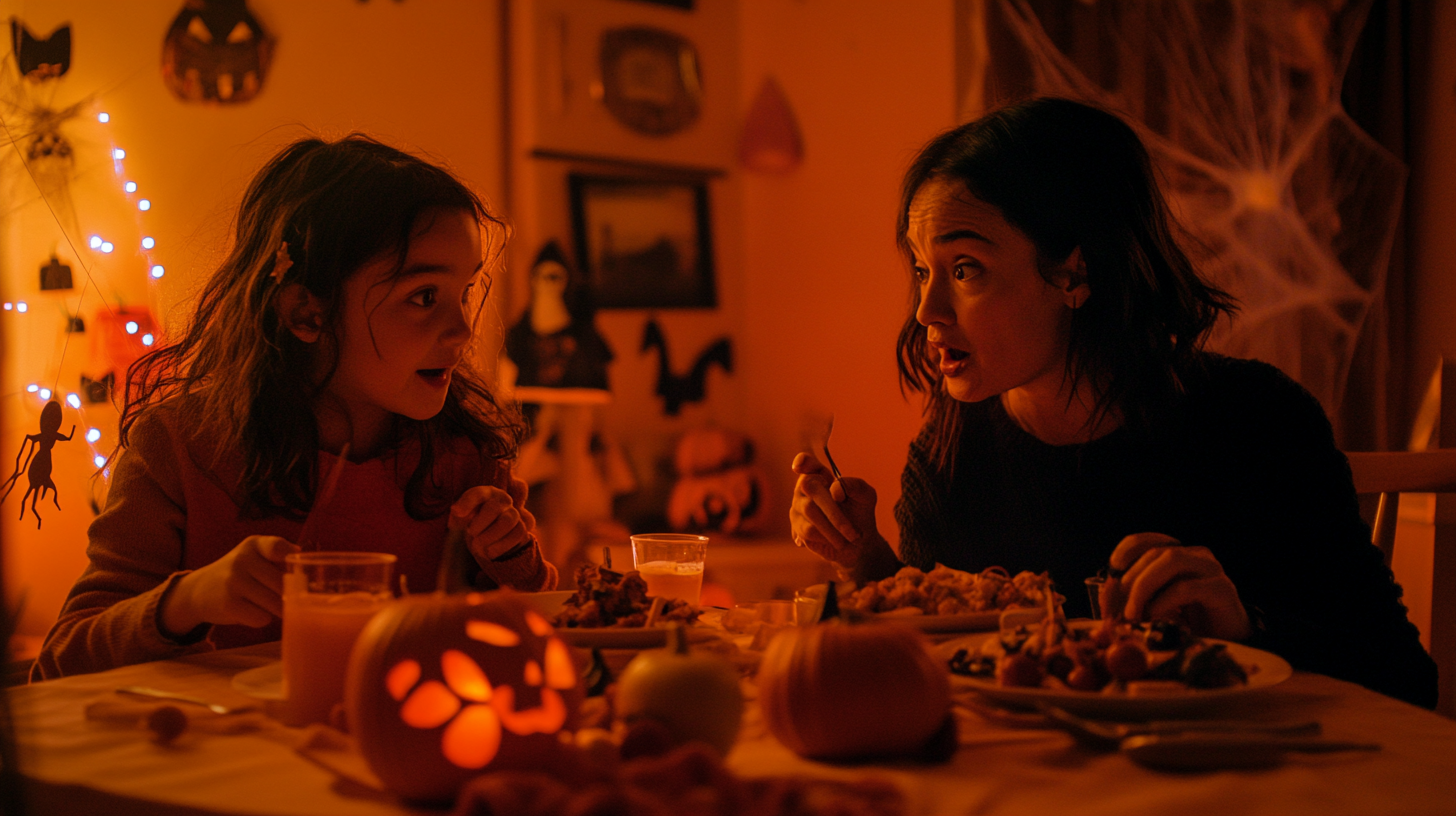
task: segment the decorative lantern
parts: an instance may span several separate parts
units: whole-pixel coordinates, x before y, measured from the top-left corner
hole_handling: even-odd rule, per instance
[[[350,727],[368,764],[386,787],[405,798],[422,801],[451,801],[465,781],[490,768],[538,768],[549,763],[558,747],[557,733],[572,726],[583,695],[578,669],[568,647],[556,636],[551,624],[510,591],[458,595],[412,596],[398,600],[376,616],[361,634],[352,653],[346,686],[346,703]]]

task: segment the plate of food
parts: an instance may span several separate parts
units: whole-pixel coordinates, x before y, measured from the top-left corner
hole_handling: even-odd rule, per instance
[[[840,607],[875,619],[902,623],[932,634],[995,631],[1001,627],[1003,615],[1013,613],[1014,625],[1033,623],[1043,615],[1048,607],[1059,608],[1061,596],[1056,594],[1048,575],[1024,571],[1013,577],[1004,568],[992,567],[975,574],[938,565],[927,573],[914,567],[904,567],[893,576],[840,593]]]
[[[646,583],[636,571],[618,572],[588,564],[579,569],[576,576],[578,589],[562,598],[556,611],[550,618],[559,637],[570,645],[583,648],[632,649],[656,648],[666,645],[668,629],[675,624],[686,626],[689,643],[718,638],[715,630],[694,626],[701,612],[699,608],[677,599],[662,599],[654,613],[654,598],[647,595]]]
[[[1280,656],[1237,643],[1193,636],[1184,628],[1168,622],[1141,624],[1081,621],[1070,624],[1055,622],[965,637],[940,644],[937,648],[948,663],[958,688],[966,688],[995,702],[1029,708],[1047,704],[1086,716],[1132,719],[1146,719],[1196,713],[1273,687],[1292,676],[1292,667]]]

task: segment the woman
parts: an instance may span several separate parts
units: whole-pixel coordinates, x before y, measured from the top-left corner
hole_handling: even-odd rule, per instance
[[[911,446],[896,514],[902,541],[897,555],[874,527],[875,490],[858,478],[834,482],[813,456],[799,455],[791,521],[795,537],[859,581],[889,576],[902,566],[1048,571],[1066,596],[1069,615],[1088,615],[1082,580],[1110,567],[1103,601],[1131,619],[1182,618],[1201,635],[1245,642],[1280,653],[1299,668],[1340,677],[1427,707],[1435,704],[1435,670],[1358,513],[1349,467],[1334,444],[1331,426],[1314,397],[1270,365],[1209,354],[1200,348],[1219,317],[1233,312],[1233,298],[1201,280],[1178,245],[1146,151],[1131,128],[1111,114],[1070,100],[1038,99],[996,112],[939,136],[923,149],[905,177],[897,227],[898,242],[914,270],[913,310],[897,342],[902,383],[927,395],[927,422]]]

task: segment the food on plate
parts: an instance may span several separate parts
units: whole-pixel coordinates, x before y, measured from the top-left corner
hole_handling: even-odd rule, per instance
[[[868,583],[848,594],[842,604],[847,608],[869,613],[952,615],[997,611],[1019,607],[1043,607],[1050,596],[1057,605],[1063,599],[1055,593],[1049,574],[1024,571],[1013,577],[1002,567],[992,567],[975,574],[941,566],[928,572],[912,567],[904,567],[893,576],[876,582]]]
[[[653,599],[647,595],[647,584],[636,570],[620,573],[587,563],[576,572],[577,592],[567,599],[552,621],[555,626],[567,628],[624,628],[645,626]],[[664,599],[655,623],[661,625],[674,623],[693,624],[702,611],[680,599]]]
[[[1173,622],[1134,623],[1108,620],[1094,629],[1070,628],[1060,621],[1045,622],[1030,632],[1026,626],[1002,632],[1000,637],[987,639],[978,653],[962,648],[950,659],[950,671],[960,675],[994,678],[998,685],[1134,695],[1151,695],[1247,685],[1249,671],[1230,655],[1225,645],[1193,636],[1187,629]]]

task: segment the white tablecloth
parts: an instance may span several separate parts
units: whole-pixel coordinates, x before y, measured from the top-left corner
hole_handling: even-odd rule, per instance
[[[895,780],[907,794],[911,813],[930,814],[1281,814],[1456,814],[1456,722],[1346,683],[1317,675],[1298,673],[1283,685],[1237,704],[1236,716],[1322,721],[1327,738],[1381,743],[1380,752],[1292,756],[1288,763],[1273,770],[1172,774],[1143,769],[1117,753],[1099,754],[1078,747],[1061,732],[1006,729],[962,711],[961,747],[951,762],[940,766],[888,765],[837,767],[799,759],[765,733],[753,705],[728,765],[745,776],[804,773],[838,777],[872,774]],[[300,732],[275,726],[257,733],[237,735],[190,734],[169,748],[154,744],[140,731],[85,720],[85,704],[124,685],[137,684],[193,693],[223,703],[249,702],[230,687],[232,675],[276,659],[276,644],[68,678],[9,690],[23,772],[30,786],[31,814],[233,814],[366,816],[420,812],[341,781],[330,772],[301,758],[292,748]]]

